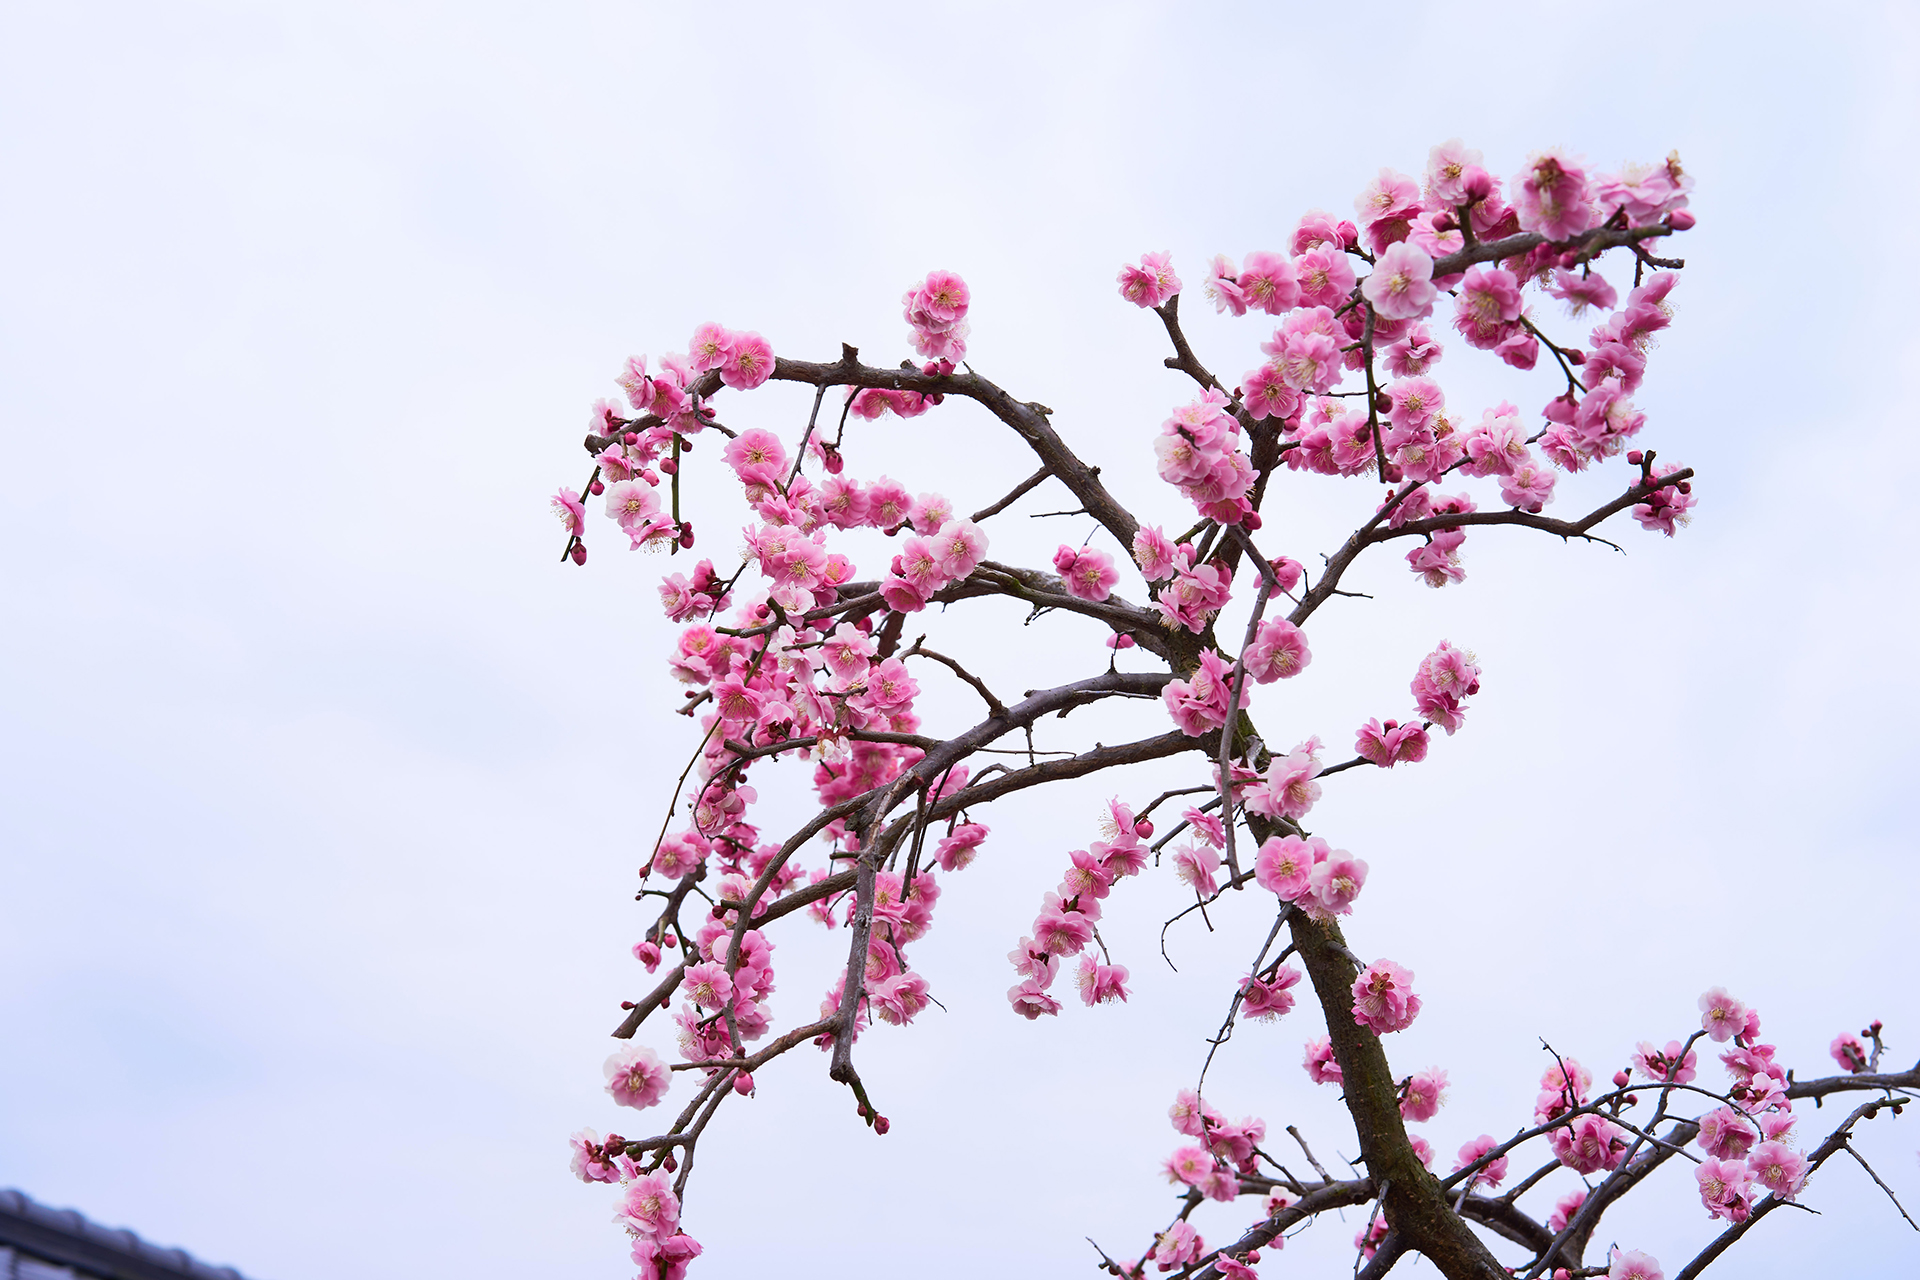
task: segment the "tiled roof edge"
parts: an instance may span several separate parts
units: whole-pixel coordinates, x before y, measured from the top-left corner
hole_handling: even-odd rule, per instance
[[[234,1268],[210,1266],[181,1251],[151,1244],[128,1230],[103,1227],[73,1210],[56,1209],[40,1204],[18,1190],[0,1188],[0,1245],[10,1245],[24,1253],[113,1280],[248,1280]]]

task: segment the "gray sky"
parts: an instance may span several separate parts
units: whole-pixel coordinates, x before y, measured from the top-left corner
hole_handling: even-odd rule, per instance
[[[1468,540],[1466,584],[1429,593],[1390,557],[1314,625],[1311,672],[1256,704],[1271,737],[1347,743],[1360,720],[1401,712],[1414,664],[1441,637],[1476,650],[1488,673],[1465,730],[1416,768],[1331,782],[1316,827],[1373,864],[1353,945],[1415,969],[1428,1012],[1389,1046],[1395,1067],[1448,1066],[1456,1087],[1427,1134],[1441,1152],[1524,1119],[1548,1041],[1609,1074],[1638,1041],[1685,1035],[1699,991],[1723,983],[1760,1009],[1787,1062],[1819,1075],[1830,1036],[1884,1017],[1902,1063],[1920,1048],[1912,958],[1914,493],[1899,469],[1916,425],[1901,220],[1914,205],[1916,20],[1904,6],[1671,6],[1665,19],[1596,19],[1593,6],[765,6],[329,4],[15,4],[0,11],[0,558],[0,752],[0,1182],[270,1279],[630,1274],[607,1194],[567,1176],[566,1133],[638,1127],[599,1091],[606,1032],[642,988],[632,874],[695,732],[676,718],[652,584],[666,567],[598,535],[586,570],[563,566],[545,495],[584,476],[580,426],[627,354],[681,349],[700,320],[759,330],[788,356],[906,355],[899,294],[935,266],[973,285],[974,367],[1045,404],[1125,498],[1180,525],[1183,503],[1150,477],[1150,434],[1189,390],[1161,367],[1157,324],[1116,297],[1118,263],[1163,247],[1195,283],[1209,254],[1278,246],[1306,208],[1342,209],[1381,164],[1418,174],[1430,144],[1461,135],[1506,175],[1536,146],[1562,144],[1603,166],[1678,151],[1699,182],[1676,318],[1649,368],[1646,443],[1700,471],[1697,521],[1672,542],[1618,525],[1626,555],[1484,530]],[[1030,1026],[1005,1010],[1006,952],[1115,787],[1001,807],[981,862],[955,878],[915,962],[950,1009],[862,1041],[863,1069],[895,1131],[875,1140],[806,1048],[718,1121],[686,1210],[705,1276],[1034,1273],[1140,1250],[1167,1213],[1165,1110],[1267,924],[1252,901],[1173,934],[1174,974],[1154,940],[1179,888],[1164,869],[1117,894],[1103,932],[1140,981],[1135,1001]],[[1751,1276],[1911,1270],[1920,1246],[1856,1168],[1835,1166],[1731,1266]],[[853,466],[979,506],[1032,466],[965,405],[862,430]],[[1238,1035],[1208,1085],[1223,1106],[1354,1154],[1337,1105],[1297,1068],[1310,1011]],[[1058,619],[1016,636],[954,616],[927,626],[1009,689],[1075,673],[1090,634]],[[1320,479],[1284,488],[1272,545],[1308,561],[1371,507],[1372,488]],[[1612,1235],[1676,1268],[1710,1233],[1686,1178],[1661,1205],[1615,1213]],[[805,1018],[830,980],[838,938],[796,930],[779,941],[777,1017]],[[1507,375],[1452,344],[1442,376],[1454,404],[1543,403],[1548,375]],[[1914,1119],[1875,1125],[1861,1145],[1910,1205],[1920,1198]],[[1223,377],[1253,366],[1263,329],[1200,317],[1193,334]],[[1265,1273],[1342,1265],[1356,1222],[1320,1224]],[[994,555],[1042,563],[1067,525],[1004,516]],[[794,435],[806,398],[772,386],[729,413]],[[706,555],[730,556],[741,510],[697,517]],[[936,728],[973,709],[930,688]],[[803,797],[768,773],[769,804]],[[1223,1239],[1250,1213],[1205,1218]]]

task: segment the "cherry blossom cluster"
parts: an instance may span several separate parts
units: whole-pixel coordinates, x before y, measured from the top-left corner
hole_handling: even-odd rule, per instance
[[[1683,1041],[1642,1042],[1605,1093],[1576,1059],[1555,1054],[1515,1138],[1470,1137],[1443,1176],[1427,1137],[1452,1084],[1446,1067],[1395,1073],[1387,1048],[1424,1010],[1407,965],[1360,958],[1345,942],[1370,865],[1309,828],[1318,801],[1342,771],[1417,763],[1460,727],[1483,672],[1475,655],[1444,640],[1419,661],[1404,718],[1366,720],[1343,761],[1303,726],[1268,744],[1252,716],[1252,691],[1311,674],[1307,624],[1369,550],[1391,542],[1413,576],[1435,589],[1464,582],[1463,541],[1475,526],[1529,528],[1574,541],[1617,513],[1669,536],[1692,517],[1692,474],[1641,445],[1648,418],[1636,405],[1655,341],[1671,324],[1680,263],[1652,249],[1691,226],[1690,179],[1676,160],[1600,173],[1564,151],[1539,151],[1505,181],[1457,140],[1433,148],[1421,179],[1386,168],[1355,198],[1352,219],[1309,210],[1272,249],[1211,259],[1203,292],[1221,314],[1265,318],[1244,343],[1237,386],[1215,378],[1180,328],[1182,282],[1168,252],[1120,268],[1119,293],[1165,326],[1175,372],[1192,384],[1148,442],[1179,517],[1125,508],[1068,443],[1050,411],[967,368],[971,290],[956,272],[931,271],[902,297],[912,359],[866,365],[850,345],[831,363],[779,358],[761,335],[702,323],[681,355],[630,358],[589,418],[590,477],[552,499],[574,563],[585,563],[589,497],[634,548],[676,554],[695,545],[680,483],[691,458],[713,455],[744,505],[737,564],[719,555],[659,581],[661,608],[676,629],[665,664],[698,737],[654,842],[639,852],[640,899],[658,912],[630,948],[654,987],[624,1008],[604,1082],[614,1104],[650,1112],[679,1088],[692,1098],[654,1137],[574,1135],[573,1172],[622,1189],[617,1213],[643,1280],[676,1280],[702,1248],[680,1226],[692,1156],[720,1105],[767,1088],[771,1063],[811,1043],[876,1133],[891,1128],[853,1062],[856,1043],[877,1024],[912,1025],[935,1001],[908,952],[931,928],[943,877],[968,868],[990,834],[977,813],[1002,795],[1195,752],[1194,784],[1141,803],[1113,793],[1099,838],[1074,851],[1012,952],[1011,1010],[1029,1021],[1060,1013],[1063,966],[1086,1007],[1129,1000],[1132,976],[1099,933],[1118,881],[1139,877],[1128,906],[1164,886],[1174,917],[1250,904],[1273,925],[1230,993],[1208,1063],[1242,1022],[1278,1023],[1310,989],[1319,1008],[1301,1059],[1310,1081],[1338,1086],[1355,1116],[1365,1174],[1334,1180],[1289,1125],[1319,1179],[1297,1177],[1268,1150],[1264,1119],[1226,1120],[1196,1083],[1169,1113],[1182,1140],[1163,1165],[1178,1212],[1128,1264],[1100,1256],[1115,1276],[1250,1280],[1263,1255],[1323,1212],[1371,1206],[1354,1242],[1357,1268],[1378,1276],[1412,1251],[1450,1276],[1507,1276],[1481,1231],[1529,1248],[1529,1274],[1601,1275],[1584,1254],[1600,1215],[1659,1163],[1686,1152],[1707,1218],[1735,1234],[1796,1197],[1854,1124],[1920,1095],[1920,1072],[1880,1074],[1880,1024],[1829,1046],[1841,1076],[1794,1080],[1746,1007],[1717,988],[1701,999],[1702,1028]],[[860,466],[862,432],[905,430],[957,398],[1000,420],[1040,461],[1040,472],[968,517],[947,495]],[[1020,601],[1037,628],[1062,615],[1099,627],[1085,678],[1004,699],[960,660],[905,633],[984,596]],[[1281,555],[1261,514],[1273,487],[1370,478],[1351,533],[1317,554]],[[811,1022],[775,1014],[774,933],[801,913],[847,942]],[[1091,527],[1026,547],[1000,523],[995,561],[984,524],[1041,484],[1064,486]],[[1158,703],[1136,740],[1035,746],[1074,707],[1126,698]],[[811,411],[792,433],[724,418],[727,396],[782,382],[811,388]],[[1463,405],[1443,387],[1445,345],[1535,389]],[[1831,1137],[1799,1146],[1793,1100],[1851,1091],[1871,1096]],[[753,778],[786,762],[807,770],[815,812],[801,824],[774,813]],[[924,680],[958,681],[985,709],[969,728],[921,706]],[[1557,500],[1612,463],[1621,473],[1619,494],[1578,517],[1548,516]],[[1209,1250],[1194,1220],[1249,1197],[1259,1214],[1231,1243]],[[1609,1280],[1665,1280],[1653,1258],[1612,1248]],[[1517,1197],[1562,1168],[1583,1182],[1534,1212]],[[1721,1044],[1727,1083],[1715,1092],[1697,1081],[1699,1041]],[[1495,1200],[1527,1143],[1550,1163]],[[670,1023],[675,1061],[628,1037]],[[1178,795],[1178,820],[1157,840],[1152,813]]]

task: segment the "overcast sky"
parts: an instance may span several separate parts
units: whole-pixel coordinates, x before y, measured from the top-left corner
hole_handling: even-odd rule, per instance
[[[1611,165],[1678,152],[1699,182],[1684,274],[1643,395],[1647,444],[1699,471],[1697,520],[1672,541],[1617,524],[1626,554],[1490,529],[1468,539],[1466,583],[1430,593],[1387,555],[1314,623],[1311,672],[1255,704],[1270,739],[1346,742],[1366,717],[1402,714],[1413,666],[1442,637],[1476,651],[1488,673],[1465,730],[1416,768],[1332,779],[1314,825],[1374,868],[1349,937],[1417,972],[1427,1012],[1389,1047],[1395,1067],[1448,1066],[1456,1087],[1427,1134],[1442,1152],[1524,1120],[1548,1042],[1609,1074],[1639,1040],[1684,1036],[1708,985],[1747,998],[1801,1076],[1826,1072],[1828,1039],[1884,1017],[1901,1066],[1920,1053],[1914,970],[1914,498],[1915,356],[1905,219],[1915,206],[1917,24],[1906,5],[1424,6],[329,4],[9,4],[0,9],[0,647],[0,1183],[268,1279],[630,1275],[608,1192],[566,1174],[571,1129],[640,1130],[599,1088],[619,1001],[642,994],[634,872],[694,739],[662,662],[673,636],[650,590],[667,565],[596,531],[587,567],[563,566],[546,494],[585,478],[580,429],[626,355],[681,350],[701,320],[760,330],[782,355],[904,357],[899,295],[931,267],[959,270],[974,288],[974,367],[1031,400],[1150,518],[1183,526],[1183,503],[1151,477],[1150,435],[1190,390],[1160,365],[1158,325],[1115,295],[1118,263],[1163,248],[1193,282],[1212,253],[1279,247],[1308,207],[1343,210],[1381,164],[1418,174],[1431,144],[1459,135],[1506,175],[1546,144]],[[1167,770],[998,807],[980,863],[954,878],[916,962],[948,1009],[862,1040],[863,1072],[895,1130],[876,1140],[809,1047],[716,1121],[686,1207],[704,1277],[1052,1274],[1144,1248],[1168,1214],[1166,1108],[1270,920],[1248,894],[1156,949],[1180,893],[1167,868],[1117,893],[1102,932],[1139,981],[1134,1001],[1030,1026],[1007,1012],[1005,954],[1114,789],[1149,796]],[[1890,1274],[1920,1268],[1920,1245],[1857,1168],[1835,1164],[1729,1264],[1739,1275]],[[979,507],[1033,465],[980,414],[952,406],[856,432],[852,467]],[[1239,1033],[1208,1084],[1227,1112],[1299,1124],[1326,1160],[1356,1153],[1337,1101],[1298,1069],[1314,1013]],[[1008,690],[1100,666],[1091,628],[983,611],[926,625]],[[1373,488],[1319,478],[1275,487],[1268,545],[1310,563],[1371,507]],[[1712,1231],[1680,1170],[1659,1204],[1616,1211],[1602,1233],[1678,1267]],[[842,942],[793,920],[776,956],[783,1026],[811,1013]],[[1455,342],[1442,377],[1456,406],[1545,402],[1552,378],[1489,367]],[[1920,1201],[1920,1121],[1876,1121],[1859,1144],[1911,1207]],[[1323,1222],[1264,1268],[1271,1277],[1346,1268],[1357,1220]],[[1008,513],[990,526],[996,557],[1038,563],[1087,526]],[[1254,366],[1262,328],[1196,316],[1200,353],[1225,377]],[[729,413],[795,436],[807,397],[771,386]],[[703,553],[730,558],[742,510],[700,511]],[[928,723],[962,725],[975,709],[929,679]],[[765,772],[768,815],[800,816],[799,786]],[[1253,1214],[1208,1207],[1202,1230],[1227,1239]]]

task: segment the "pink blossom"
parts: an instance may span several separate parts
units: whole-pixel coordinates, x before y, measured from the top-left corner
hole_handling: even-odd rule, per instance
[[[1238,284],[1249,306],[1258,307],[1270,314],[1280,314],[1296,306],[1299,300],[1299,291],[1293,263],[1287,258],[1269,252],[1253,252],[1248,255],[1238,278]]]
[[[1077,954],[1092,940],[1092,930],[1087,914],[1077,910],[1065,910],[1060,906],[1056,903],[1046,907],[1035,921],[1033,937],[1039,949],[1056,956],[1067,956]]]
[[[1277,970],[1273,979],[1267,982],[1251,974],[1243,980],[1241,1010],[1244,1015],[1260,1021],[1272,1021],[1291,1011],[1296,999],[1291,990],[1302,978],[1301,971],[1288,964]]]
[[[1009,989],[1008,997],[1015,1012],[1032,1021],[1043,1015],[1057,1015],[1061,1007],[1060,1003],[1047,994],[1044,988],[1031,978],[1029,978]]]
[[[562,522],[566,532],[571,536],[580,537],[584,531],[585,508],[579,492],[563,487],[550,500],[555,514]]]
[[[1477,1162],[1497,1148],[1499,1144],[1489,1135],[1484,1134],[1462,1145],[1459,1149],[1453,1171],[1458,1172]],[[1509,1157],[1502,1155],[1483,1166],[1473,1177],[1474,1183],[1496,1188],[1504,1179],[1509,1169]]]
[[[1405,238],[1410,223],[1422,210],[1419,188],[1412,178],[1388,168],[1381,168],[1375,179],[1354,201],[1359,226],[1366,233],[1370,246],[1376,254],[1382,253],[1393,243]]]
[[[1804,1184],[1809,1163],[1805,1157],[1776,1141],[1768,1141],[1760,1144],[1746,1160],[1754,1183],[1780,1199],[1791,1200]]]
[[[1509,328],[1521,318],[1522,310],[1519,280],[1504,268],[1483,264],[1469,269],[1458,289],[1454,326],[1472,347],[1491,350],[1508,332]]]
[[[938,566],[942,574],[950,580],[962,579],[971,574],[987,550],[988,540],[984,532],[972,522],[949,520],[939,527],[932,544],[938,559]]]
[[[1258,1280],[1258,1273],[1248,1262],[1223,1253],[1216,1258],[1213,1265],[1223,1280]],[[1282,1246],[1285,1236],[1276,1237],[1271,1247],[1278,1248]],[[1246,1258],[1257,1261],[1257,1251],[1249,1251]]]
[[[1305,838],[1290,835],[1268,838],[1260,847],[1255,862],[1256,881],[1285,901],[1293,901],[1307,892],[1314,866],[1332,853],[1326,842],[1318,838]]]
[[[1835,1037],[1830,1046],[1830,1056],[1845,1070],[1855,1075],[1869,1070],[1869,1059],[1863,1042],[1855,1035],[1844,1033]]]
[[[1742,1032],[1746,1022],[1747,1010],[1744,1004],[1730,996],[1724,988],[1714,987],[1700,997],[1698,1003],[1702,1014],[1701,1027],[1713,1041],[1723,1043]]]
[[[1722,1106],[1701,1116],[1698,1122],[1698,1133],[1695,1140],[1702,1149],[1719,1159],[1737,1159],[1743,1157],[1756,1141],[1758,1136],[1747,1117],[1730,1107]]]
[[[1444,1103],[1448,1084],[1447,1071],[1434,1067],[1412,1075],[1403,1087],[1398,1107],[1404,1120],[1418,1122],[1430,1120]]]
[[[1556,479],[1552,472],[1530,459],[1515,467],[1511,474],[1500,476],[1499,485],[1503,501],[1518,509],[1537,514],[1552,498]]]
[[[1690,522],[1689,511],[1696,501],[1688,485],[1667,485],[1655,491],[1645,502],[1634,507],[1632,513],[1635,519],[1644,529],[1662,531],[1668,536],[1673,536],[1677,526]],[[1658,464],[1654,469],[1656,477],[1669,474],[1679,468]]]
[[[678,1199],[671,1189],[671,1178],[663,1171],[635,1178],[625,1189],[614,1220],[637,1234],[652,1237],[671,1236],[677,1228],[680,1208]]]
[[[1323,766],[1315,754],[1297,750],[1271,761],[1264,783],[1249,790],[1246,802],[1249,810],[1263,816],[1296,820],[1305,816],[1322,795],[1322,786],[1316,779]]]
[[[1125,986],[1129,973],[1125,966],[1114,966],[1097,963],[1091,955],[1083,955],[1076,972],[1075,982],[1084,1003],[1091,1006],[1116,1000],[1126,1001],[1128,995]]]
[[[572,1173],[584,1182],[616,1182],[619,1175],[613,1162],[605,1153],[604,1146],[595,1130],[589,1128],[577,1131],[570,1137]]]
[[[1664,1274],[1655,1259],[1643,1252],[1637,1251],[1623,1252],[1616,1247],[1611,1251],[1609,1268],[1606,1274],[1606,1280],[1665,1280]]]
[[[949,835],[941,838],[935,850],[935,857],[942,871],[954,871],[964,868],[974,860],[979,846],[989,832],[987,827],[976,822],[958,825]]]
[[[1588,1194],[1586,1188],[1579,1188],[1561,1197],[1556,1203],[1554,1210],[1547,1220],[1548,1229],[1557,1234],[1565,1230],[1568,1224],[1583,1205]]]
[[[1230,313],[1237,317],[1245,315],[1249,305],[1246,292],[1239,283],[1237,269],[1232,260],[1224,255],[1217,255],[1212,259],[1204,287],[1205,295],[1212,300],[1218,313]]]
[[[1312,900],[1308,905],[1310,914],[1327,918],[1337,914],[1351,914],[1352,904],[1364,885],[1369,865],[1343,850],[1335,849],[1323,860],[1317,862],[1309,877]]]
[[[1424,318],[1431,312],[1437,290],[1432,281],[1433,260],[1423,250],[1403,241],[1388,247],[1380,256],[1373,271],[1361,284],[1362,294],[1378,314],[1392,320],[1415,320]]]
[[[692,368],[700,373],[723,367],[731,356],[735,336],[716,322],[706,322],[697,327],[689,344],[689,354]]]
[[[1383,723],[1377,719],[1370,719],[1356,734],[1356,753],[1378,766],[1389,768],[1400,762],[1419,762],[1425,760],[1430,741],[1425,730],[1418,721],[1398,722],[1390,719]]]
[[[1156,582],[1172,577],[1176,569],[1174,547],[1160,527],[1143,525],[1136,531],[1131,548],[1133,557],[1147,581]]]
[[[1392,961],[1383,959],[1373,963],[1358,976],[1352,987],[1354,1021],[1359,1025],[1368,1028],[1378,1035],[1399,1031],[1412,1024],[1421,1009],[1421,999],[1411,990],[1412,972]]]
[[[608,487],[606,495],[606,514],[617,521],[622,529],[630,531],[644,525],[660,511],[660,500],[652,488],[638,481],[623,481]]]
[[[1204,1241],[1195,1228],[1184,1220],[1176,1222],[1159,1236],[1152,1256],[1163,1270],[1195,1261],[1205,1252]]]
[[[1311,656],[1304,633],[1291,622],[1283,619],[1264,620],[1257,631],[1254,643],[1243,656],[1244,669],[1257,683],[1266,684],[1296,675],[1310,664]]]
[[[1303,1065],[1310,1078],[1317,1084],[1326,1083],[1340,1084],[1343,1080],[1342,1072],[1332,1048],[1330,1036],[1307,1040]]]
[[[635,1237],[630,1259],[643,1269],[638,1280],[684,1280],[691,1260],[702,1253],[702,1245],[683,1232],[657,1238],[645,1235]]]
[[[1145,253],[1138,265],[1128,264],[1121,268],[1118,277],[1121,296],[1143,308],[1159,307],[1181,290],[1182,285],[1171,265],[1171,252]]]
[[[1549,240],[1563,240],[1586,230],[1593,224],[1594,211],[1590,202],[1586,175],[1581,163],[1554,148],[1530,156],[1527,167],[1513,179],[1514,207],[1522,230],[1538,233]]]
[[[1293,262],[1301,306],[1337,308],[1346,302],[1354,286],[1355,276],[1343,250],[1337,246],[1321,245],[1299,253]]]
[[[1578,317],[1588,306],[1603,311],[1612,309],[1617,301],[1616,291],[1603,277],[1587,268],[1579,276],[1563,268],[1555,268],[1547,288],[1551,295],[1567,303],[1569,314]]]
[[[1178,880],[1193,888],[1197,895],[1204,897],[1217,892],[1218,885],[1214,875],[1221,863],[1219,855],[1209,846],[1188,844],[1175,851],[1173,860]]]
[[[877,982],[868,991],[874,1013],[882,1020],[893,1025],[904,1025],[909,1022],[930,1003],[925,979],[916,973],[908,971]]]
[[[644,940],[632,947],[632,953],[636,959],[642,962],[649,974],[655,972],[661,960],[661,948],[651,940]]]
[[[716,1010],[724,1008],[733,996],[733,983],[722,964],[707,962],[688,967],[683,983],[687,994],[697,1005]]]
[[[1459,548],[1466,536],[1463,529],[1443,529],[1429,534],[1427,542],[1407,554],[1406,558],[1410,568],[1431,587],[1437,588],[1464,580],[1465,572],[1460,566]]]
[[[774,355],[770,344],[757,331],[732,335],[732,345],[725,362],[719,368],[722,381],[727,386],[741,390],[752,390],[765,383],[772,374],[774,366]]]
[[[1426,169],[1426,196],[1429,203],[1451,207],[1469,202],[1465,177],[1468,170],[1481,164],[1483,157],[1480,151],[1466,147],[1456,138],[1431,148]]]
[[[1205,648],[1199,656],[1198,665],[1189,679],[1170,681],[1163,689],[1162,698],[1176,725],[1188,736],[1197,737],[1225,725],[1228,716],[1231,691],[1228,686],[1230,668],[1216,651]]]
[[[1633,1056],[1635,1067],[1650,1080],[1687,1084],[1695,1078],[1697,1054],[1689,1050],[1682,1056],[1682,1044],[1678,1041],[1669,1041],[1664,1049],[1657,1050],[1650,1042],[1641,1041]]]
[[[641,1109],[657,1104],[666,1094],[671,1084],[671,1072],[650,1048],[629,1044],[614,1053],[605,1061],[606,1089],[618,1104]]]
[[[773,432],[760,428],[750,428],[729,442],[722,452],[722,458],[743,480],[784,478],[784,472],[789,460],[782,442]]]
[[[1084,547],[1076,551],[1063,545],[1059,550],[1065,554],[1064,566],[1061,555],[1056,554],[1055,563],[1060,569],[1063,582],[1068,592],[1078,598],[1096,602],[1105,601],[1120,578],[1112,559],[1106,552]]]
[[[1627,164],[1616,174],[1595,174],[1592,193],[1602,215],[1617,209],[1625,210],[1629,226],[1646,226],[1686,208],[1694,179],[1682,170],[1677,152],[1671,152],[1663,163],[1655,164]],[[1672,224],[1679,229],[1681,221],[1676,217]]]
[[[1554,1130],[1549,1136],[1549,1142],[1562,1164],[1584,1175],[1617,1167],[1627,1147],[1624,1130],[1604,1117],[1589,1113],[1578,1116],[1568,1126]]]
[[[1169,1183],[1197,1185],[1213,1172],[1216,1160],[1203,1148],[1198,1146],[1187,1146],[1176,1149],[1166,1161],[1163,1167]]]
[[[1717,1159],[1709,1158],[1696,1167],[1695,1174],[1702,1203],[1712,1218],[1722,1218],[1735,1223],[1745,1221],[1751,1210],[1752,1173],[1744,1161],[1736,1159]]]

